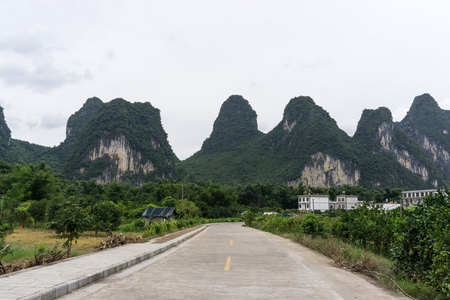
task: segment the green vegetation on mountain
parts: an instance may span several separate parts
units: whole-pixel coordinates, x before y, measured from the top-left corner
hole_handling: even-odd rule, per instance
[[[444,154],[450,152],[450,125],[449,112],[442,110],[430,95],[426,94],[415,98],[410,110],[402,122],[394,124],[389,109],[364,110],[354,136],[350,137],[338,127],[336,121],[310,98],[302,96],[291,99],[285,109],[281,122],[266,135],[258,130],[256,113],[242,96],[232,95],[223,103],[210,136],[204,142],[200,150],[185,161],[179,162],[172,150],[161,122],[160,112],[149,103],[131,103],[119,98],[106,103],[95,97],[88,99],[81,109],[73,114],[68,120],[65,141],[56,147],[45,147],[13,139],[1,109],[0,114],[0,159],[12,163],[22,161],[26,163],[38,164],[43,161],[57,172],[62,172],[67,178],[96,179],[105,182],[117,179],[126,180],[138,184],[167,177],[184,178],[237,185],[263,182],[299,184],[303,180],[309,180],[325,186],[345,184],[351,182],[367,187],[396,187],[425,188],[446,186],[450,177],[450,162]],[[437,143],[438,153],[431,147],[422,146],[426,137],[432,143]]]
[[[439,167],[445,174],[445,178],[450,178],[450,160],[447,158],[450,151],[450,120],[448,117],[448,112],[440,108],[435,100],[428,94],[424,94],[415,98],[411,107],[404,119],[400,122],[399,127],[405,131],[411,138],[418,141],[425,150],[429,160],[437,163]]]
[[[257,129],[256,116],[246,100],[232,96],[224,103],[216,120],[213,131],[203,145],[201,150],[186,160],[180,163],[180,167],[193,178],[231,184],[245,184],[257,182],[268,182],[281,183],[297,179],[302,170],[313,154],[321,152],[352,162],[357,158],[352,146],[351,139],[346,133],[339,129],[336,123],[325,110],[315,104],[310,97],[300,97],[292,99],[285,109],[283,119],[269,134],[262,134]],[[220,140],[227,141],[237,141],[219,144]],[[210,145],[221,145],[216,147]]]
[[[62,172],[63,161],[61,158],[61,150],[60,146],[54,147],[48,147],[30,143],[29,142],[13,139],[11,139],[11,143],[9,149],[11,159],[10,162],[17,162],[22,161],[28,164],[38,164],[44,162],[54,170],[57,172]]]
[[[93,119],[86,125],[73,145],[67,159],[64,169],[64,174],[69,177],[73,176],[85,179],[90,179],[101,175],[105,168],[113,168],[115,165],[115,158],[107,155],[101,157],[95,160],[88,159],[91,152],[100,145],[100,141],[103,140],[105,145],[113,140],[124,136],[129,147],[142,155],[140,163],[145,164],[149,160],[156,169],[148,177],[143,174],[130,173],[127,177],[131,179],[144,176],[148,180],[168,176],[175,175],[175,163],[177,159],[170,146],[167,139],[167,135],[162,127],[159,109],[154,108],[150,103],[131,103],[121,99],[115,99],[103,105]],[[85,173],[79,173],[80,168],[85,168]]]
[[[5,119],[2,106],[1,108],[0,106],[0,154],[2,154],[6,153],[11,137],[11,131],[7,125]]]
[[[38,164],[43,161],[54,170],[62,173],[68,178],[78,177],[84,179],[97,178],[102,175],[106,176],[106,181],[115,179],[128,180],[137,184],[141,184],[149,180],[176,175],[175,164],[178,160],[172,150],[167,140],[167,135],[162,127],[159,110],[153,107],[148,103],[136,103],[132,104],[122,99],[117,99],[105,104],[99,99],[94,97],[87,100],[81,109],[72,115],[68,120],[66,130],[66,139],[57,147],[45,147],[18,140],[11,139],[10,131],[6,124],[2,109],[0,113],[0,159],[12,163],[21,161],[27,164]],[[129,164],[146,166],[146,173],[140,168],[127,170],[116,176],[118,167],[118,157],[111,153],[102,156],[94,160],[89,159],[94,150],[99,148],[101,143],[106,146],[113,141],[117,141],[119,139],[123,140],[123,147],[130,147],[124,150],[126,154],[132,155],[132,160]]]
[[[241,117],[241,111],[253,111],[246,100],[230,102],[231,97],[223,104],[210,137],[205,141],[201,150],[189,158],[179,164],[179,169],[193,178],[231,184],[244,184],[256,182],[272,182],[277,183],[298,181],[306,166],[319,163],[312,160],[312,156],[321,153],[344,163],[348,173],[360,172],[359,184],[368,187],[392,187],[427,188],[446,185],[449,177],[437,164],[430,160],[418,141],[409,136],[399,127],[394,125],[391,113],[386,107],[375,110],[364,110],[354,137],[350,137],[337,126],[335,120],[309,97],[298,97],[291,100],[285,109],[282,121],[268,134],[260,134],[256,128],[256,113],[246,119]],[[322,176],[318,173],[311,176]]]
[[[360,144],[364,146],[364,148],[371,152],[380,152],[381,146],[377,136],[378,132],[378,127],[383,123],[392,124],[392,115],[389,109],[382,107],[375,110],[369,109],[365,109],[363,112],[359,122],[358,121],[357,129],[353,137]]]
[[[209,138],[204,141],[201,151],[201,154],[227,151],[239,147],[242,143],[246,143],[251,140],[263,134],[257,130],[257,115],[248,102],[241,96],[235,95],[230,97],[223,103],[218,116],[214,123],[213,130]]]
[[[58,156],[58,152],[55,147],[47,147],[11,138],[11,131],[6,122],[2,107],[0,107],[0,159],[10,163],[20,162],[21,161],[27,163],[38,164],[43,161],[45,161],[57,171],[62,171],[62,162]]]
[[[67,156],[68,153],[73,145],[80,136],[82,132],[89,123],[89,122],[95,118],[99,110],[104,104],[98,97],[94,97],[88,99],[80,110],[70,116],[67,122],[66,129],[66,138],[62,146],[62,152]]]
[[[397,156],[403,156],[404,160],[410,159],[412,163],[417,165],[417,169],[421,167],[426,169],[431,179],[437,179],[441,185],[444,183],[443,174],[434,163],[428,159],[425,151],[421,148],[419,143],[410,137],[402,130],[394,125],[391,112],[386,108],[382,107],[375,110],[364,110],[355,133],[354,138],[359,145],[360,157],[359,161],[362,171],[360,184],[364,186],[378,186],[385,187],[389,186],[408,187],[415,189],[433,187],[431,180],[425,182],[420,175],[413,172],[407,169],[398,162]],[[382,138],[387,148],[383,148],[381,142]],[[378,135],[384,134],[383,138]],[[381,133],[382,129],[386,132]]]
[[[311,156],[319,152],[333,156],[335,158],[351,162],[356,162],[356,153],[350,137],[338,127],[336,121],[330,117],[328,113],[321,107],[315,104],[311,98],[304,96],[291,99],[284,111],[283,119],[267,136],[260,144],[262,148],[273,153],[272,157],[278,160],[278,164],[285,162],[283,172],[285,180],[290,181],[298,178],[302,170],[311,158]]]
[[[440,108],[434,98],[433,98],[428,94],[424,94],[415,98],[411,107],[404,119],[400,123],[400,127],[406,131],[411,136],[416,136],[419,134],[426,136],[431,140],[441,145],[446,149],[450,149],[450,120],[447,116],[446,112]]]
[[[240,96],[235,95],[228,98],[223,104],[216,120],[210,137],[205,140],[200,151],[196,153],[191,157],[184,161],[179,163],[178,167],[182,176],[188,175],[193,178],[206,181],[209,180],[222,183],[237,184],[261,181],[267,181],[267,175],[273,163],[265,157],[263,150],[258,147],[255,141],[265,135],[257,130],[257,117],[256,113],[245,99]]]

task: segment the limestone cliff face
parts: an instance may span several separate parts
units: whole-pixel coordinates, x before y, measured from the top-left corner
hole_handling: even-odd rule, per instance
[[[104,104],[99,100],[95,99],[91,100],[78,112],[74,116],[71,123],[78,124],[78,127],[71,126],[72,130],[68,137],[77,136],[73,143],[64,167],[65,174],[70,177],[74,177],[84,181],[94,179],[100,183],[106,183],[116,180],[121,181],[126,180],[133,184],[142,184],[149,181],[174,175],[177,158],[170,147],[166,134],[162,126],[160,111],[148,102],[142,103],[138,102],[132,103],[120,98],[118,98]],[[94,105],[97,112],[84,109],[87,104]],[[92,113],[92,118],[87,115],[84,111]],[[82,128],[76,136],[76,128]]]
[[[422,136],[418,139],[424,149],[430,154],[430,158],[435,162],[441,162],[445,165],[450,160],[450,156],[448,151],[444,149],[445,148],[432,141],[426,136]]]
[[[433,141],[425,135],[421,135],[417,130],[414,136],[426,152],[429,158],[434,162],[438,163],[442,168],[447,175],[450,175],[450,153],[441,145]]]
[[[406,150],[400,150],[394,145],[393,140],[393,134],[394,126],[392,122],[384,122],[379,125],[377,133],[377,138],[380,142],[381,148],[383,150],[391,153],[401,165],[412,172],[421,176],[424,181],[429,181],[429,171],[425,166],[421,165],[419,161],[414,157]]]
[[[328,187],[332,186],[349,185],[357,186],[360,178],[360,172],[355,165],[349,162],[345,162],[330,155],[319,152],[313,155],[312,155],[310,160],[301,172],[301,177],[296,180],[288,182],[289,185],[298,186],[301,182],[306,186]]]
[[[450,177],[450,137],[448,133],[450,129],[450,120],[447,116],[445,111],[441,109],[436,101],[428,94],[424,94],[415,98],[411,107],[404,119],[400,123],[400,127],[412,138],[418,142],[423,149],[430,160],[438,165],[441,170],[445,173],[446,177]]]
[[[291,132],[293,128],[294,128],[297,123],[297,121],[294,121],[291,123],[290,124],[288,119],[287,121],[287,117],[284,121],[283,119],[283,129],[288,132]]]
[[[154,164],[150,161],[143,161],[141,152],[131,149],[127,140],[123,134],[113,139],[101,139],[96,147],[90,151],[89,158],[90,161],[102,160],[110,162],[110,166],[104,169],[101,175],[96,177],[97,183],[106,183],[115,180],[121,180],[126,172],[136,173],[141,172],[146,175],[155,170]],[[84,168],[80,168],[80,173],[84,172]]]

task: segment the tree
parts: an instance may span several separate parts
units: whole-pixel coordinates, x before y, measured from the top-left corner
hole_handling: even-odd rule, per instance
[[[58,209],[53,220],[49,225],[49,228],[55,230],[57,234],[61,234],[66,240],[63,246],[67,248],[68,252],[68,257],[70,257],[70,253],[72,246],[73,240],[76,243],[80,233],[89,228],[91,218],[89,214],[91,208],[81,208],[78,203],[75,197],[70,197],[69,199],[65,200],[58,204]]]
[[[176,209],[177,213],[180,217],[184,216],[184,219],[188,218],[190,219],[194,217],[198,214],[199,210],[195,204],[194,202],[184,199],[183,200],[179,200],[176,206]]]
[[[171,207],[175,208],[178,202],[178,200],[171,197],[172,196],[169,196],[165,197],[161,204],[165,207]]]
[[[111,201],[103,201],[96,204],[92,207],[92,225],[95,231],[96,235],[100,229],[102,231],[107,230],[115,231],[120,224],[120,220],[121,212],[118,206],[117,206]]]
[[[243,213],[242,218],[244,220],[245,226],[247,226],[251,227],[253,222],[254,221],[256,217],[254,213],[251,211],[247,211]]]
[[[27,211],[31,216],[34,220],[34,226],[36,229],[36,223],[38,222],[42,222],[45,220],[47,207],[47,200],[43,199],[43,200],[33,202],[28,208]]]
[[[20,206],[22,207],[17,207],[14,212],[15,220],[21,225],[25,225],[25,223],[29,223],[26,221],[29,221],[30,217],[30,216],[27,211],[27,208]]]
[[[450,190],[446,189],[445,192],[438,190],[438,194],[425,197],[423,205],[408,208],[404,213],[404,218],[398,221],[400,231],[396,238],[391,251],[398,273],[408,278],[414,278],[426,282],[450,299],[450,203]]]
[[[304,218],[301,223],[300,226],[301,232],[305,234],[316,235],[321,234],[323,231],[323,224],[316,215],[312,213],[308,213]]]

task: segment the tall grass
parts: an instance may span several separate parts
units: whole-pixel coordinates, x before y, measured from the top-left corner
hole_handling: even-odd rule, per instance
[[[344,268],[354,272],[359,272],[377,279],[381,283],[394,290],[402,292],[415,299],[446,299],[439,295],[431,288],[420,282],[414,282],[407,280],[396,278],[394,263],[387,257],[378,254],[354,244],[347,243],[329,234],[328,229],[334,220],[323,220],[325,230],[318,235],[303,234],[301,224],[305,216],[292,217],[270,216],[262,217],[256,218],[253,227],[279,235],[291,239],[332,259],[336,267]]]

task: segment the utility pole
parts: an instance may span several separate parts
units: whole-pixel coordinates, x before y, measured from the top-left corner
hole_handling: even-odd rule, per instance
[[[403,200],[401,197],[400,203],[401,201],[400,212],[400,218],[402,218],[403,206]]]

